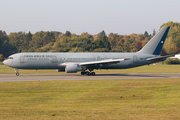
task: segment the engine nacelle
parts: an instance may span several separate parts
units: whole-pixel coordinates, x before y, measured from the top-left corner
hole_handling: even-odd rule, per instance
[[[77,73],[79,71],[86,70],[86,68],[82,68],[80,67],[76,64],[67,64],[65,68],[65,72],[68,73]]]

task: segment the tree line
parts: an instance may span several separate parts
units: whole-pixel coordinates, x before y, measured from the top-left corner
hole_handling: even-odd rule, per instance
[[[91,35],[86,32],[84,32],[80,35],[73,34],[69,31],[66,31],[66,33],[63,33],[55,31],[43,31],[37,32],[33,34],[30,32],[26,33],[21,31],[20,32],[10,33],[8,36],[5,31],[0,31],[0,60],[2,60],[4,56],[5,58],[14,53],[25,52],[136,52],[142,48],[155,34],[155,30],[154,29],[152,34],[150,34],[146,31],[142,34],[135,34],[135,33],[128,35],[122,35],[115,33],[111,33],[108,35],[103,31],[97,34],[93,35]],[[180,48],[180,23],[168,22],[164,24],[160,27],[160,28],[164,26],[171,26],[165,43],[163,47],[163,49],[161,53],[163,55],[167,54],[178,53]]]

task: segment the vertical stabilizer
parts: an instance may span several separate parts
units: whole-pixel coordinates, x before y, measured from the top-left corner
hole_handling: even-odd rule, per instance
[[[166,38],[170,27],[163,27],[163,29],[162,27],[160,31],[158,31],[158,33],[145,45],[139,52],[150,54],[157,55],[159,55],[161,51]]]

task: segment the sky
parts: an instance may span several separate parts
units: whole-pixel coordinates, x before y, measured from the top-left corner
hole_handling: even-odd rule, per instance
[[[154,29],[157,31],[163,23],[166,23],[170,21],[176,22],[180,22],[180,14],[179,16],[180,8],[180,0],[0,0],[0,12],[1,10],[0,19],[0,30],[6,31],[7,35],[11,32],[17,32],[21,31],[34,33],[40,31],[58,31],[64,33],[67,31],[79,35],[84,32],[87,32],[92,35],[97,34],[103,30],[104,30],[107,35],[112,32],[113,33],[117,33],[123,35],[127,34],[128,35],[133,33],[140,34],[146,31],[150,34],[152,34]]]

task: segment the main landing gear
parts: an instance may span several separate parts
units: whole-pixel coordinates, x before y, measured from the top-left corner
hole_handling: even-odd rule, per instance
[[[19,69],[15,69],[16,75],[17,76],[19,76],[19,72],[18,74]]]
[[[84,75],[91,76],[89,75],[95,76],[95,72],[92,72],[84,71],[80,73],[82,74],[80,75]]]

